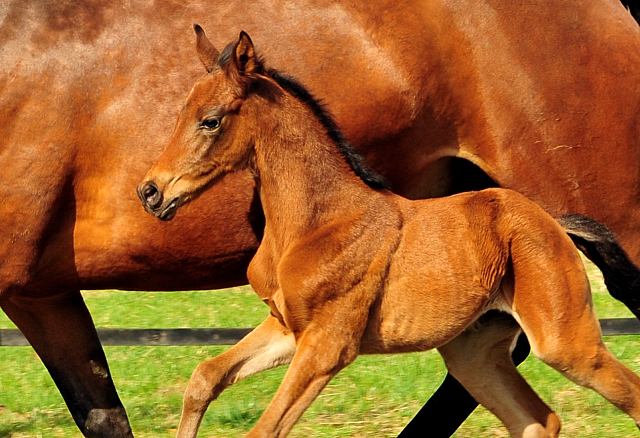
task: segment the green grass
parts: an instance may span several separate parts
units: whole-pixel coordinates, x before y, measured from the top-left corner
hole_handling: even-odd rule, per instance
[[[309,409],[292,432],[290,437],[395,437],[433,392],[445,375],[445,367],[436,352],[390,356],[363,356],[336,377]],[[119,393],[125,405],[136,437],[174,437],[180,414],[182,393],[192,371],[198,363],[223,351],[229,347],[105,347]],[[86,292],[85,297],[98,327],[148,328],[171,327],[247,327],[256,325],[269,313],[267,308],[248,287],[221,291],[164,293],[147,293],[108,291]],[[59,394],[38,358],[30,347],[0,347],[0,438],[81,437]],[[532,386],[563,420],[563,437],[627,437],[638,433],[632,421],[594,393],[575,385],[531,356],[520,369]],[[241,437],[251,428],[272,397],[284,373],[283,368],[249,378],[228,389],[211,406],[204,420],[200,436]],[[458,438],[507,437],[505,429],[490,413],[480,407],[454,436]],[[607,343],[613,352],[635,371],[640,373],[640,336],[606,337]],[[599,317],[629,317],[630,313],[606,293],[598,276],[590,269],[595,299]],[[13,325],[2,314],[0,328],[9,328]]]

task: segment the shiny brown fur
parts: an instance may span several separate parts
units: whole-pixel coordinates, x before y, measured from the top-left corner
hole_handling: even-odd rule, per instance
[[[209,402],[231,383],[257,371],[290,362],[290,366],[274,398],[247,437],[283,438],[332,377],[362,354],[410,352],[438,348],[452,374],[481,403],[501,419],[513,437],[540,438],[558,437],[560,420],[519,375],[509,355],[520,328],[527,335],[536,356],[577,383],[592,388],[640,423],[640,379],[606,349],[592,304],[589,284],[578,250],[558,222],[536,204],[515,191],[494,188],[436,199],[410,200],[390,192],[346,145],[330,117],[298,82],[262,65],[248,35],[242,31],[237,42],[218,54],[198,26],[198,51],[209,73],[192,88],[168,146],[137,189],[147,211],[162,219],[171,219],[181,206],[229,173],[248,168],[255,177],[266,220],[264,237],[248,269],[248,278],[259,297],[271,307],[271,316],[242,342],[196,369],[186,393],[179,438],[193,438]]]
[[[430,197],[493,184],[521,191],[555,216],[573,212],[587,214],[611,226],[633,259],[640,262],[639,213],[639,128],[640,29],[616,0],[535,1],[522,4],[510,0],[454,1],[299,1],[293,3],[268,0],[245,3],[225,0],[166,1],[85,1],[5,0],[0,7],[0,305],[25,334],[50,371],[85,436],[130,437],[126,416],[113,386],[104,355],[79,290],[107,288],[147,290],[217,288],[246,283],[245,270],[258,245],[264,222],[249,173],[231,174],[166,224],[143,213],[133,189],[161,152],[188,90],[202,73],[190,36],[192,23],[202,23],[219,47],[247,29],[271,62],[303,81],[331,110],[347,138],[392,185],[395,191],[411,198]]]

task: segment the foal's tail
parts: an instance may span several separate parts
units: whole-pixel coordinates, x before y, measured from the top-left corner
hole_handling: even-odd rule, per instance
[[[636,317],[640,320],[640,269],[633,264],[626,253],[618,243],[613,232],[599,222],[582,215],[574,214],[560,217],[558,221],[568,234],[575,244],[602,272],[609,294],[627,306]]]

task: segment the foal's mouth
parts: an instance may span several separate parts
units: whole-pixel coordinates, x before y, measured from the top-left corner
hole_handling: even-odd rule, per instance
[[[145,210],[148,213],[163,221],[168,221],[174,218],[178,208],[182,203],[179,196],[177,196],[168,201],[164,199],[164,193],[153,180],[145,183],[141,183],[137,188],[137,194],[142,203]]]
[[[180,205],[179,198],[176,197],[163,208],[149,212],[162,221],[168,221],[174,218]]]

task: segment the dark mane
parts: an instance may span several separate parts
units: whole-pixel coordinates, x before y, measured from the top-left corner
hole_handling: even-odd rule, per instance
[[[347,142],[334,119],[320,101],[313,96],[303,85],[293,78],[280,73],[276,70],[270,69],[268,74],[279,86],[299,100],[309,108],[325,129],[329,136],[336,145],[344,158],[353,170],[366,184],[375,189],[389,189],[390,187],[383,177],[366,165],[362,156]],[[217,63],[220,68],[224,68],[231,61],[234,44],[230,43],[220,54]],[[257,66],[257,70],[260,74],[264,74],[265,69],[262,60],[258,59]]]
[[[220,53],[216,62],[218,67],[223,68],[231,62],[235,43],[232,42],[227,45]]]
[[[295,97],[308,107],[326,130],[328,135],[336,145],[344,158],[356,174],[369,186],[376,189],[389,189],[390,187],[383,177],[366,165],[363,158],[347,141],[344,137],[337,124],[322,103],[317,99],[301,84],[293,78],[273,70],[269,72],[269,76],[274,80],[286,91]]]

